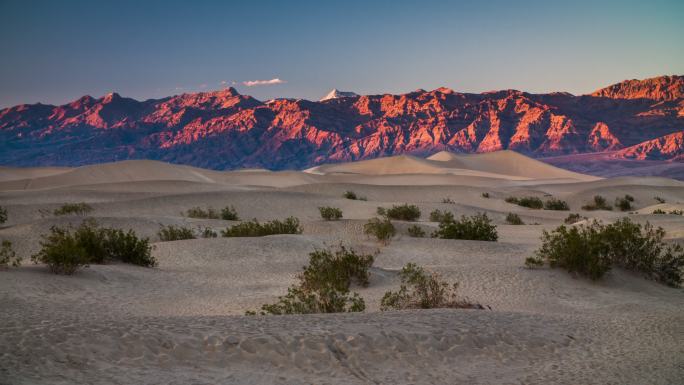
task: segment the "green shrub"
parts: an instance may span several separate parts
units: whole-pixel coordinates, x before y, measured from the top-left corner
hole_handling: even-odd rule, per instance
[[[399,273],[402,282],[399,290],[395,292],[391,291],[386,292],[381,301],[381,310],[423,309],[446,308],[455,308],[484,309],[482,305],[469,302],[467,299],[459,299],[457,293],[458,283],[450,284],[442,280],[440,276],[435,273],[428,273],[423,268],[409,262]]]
[[[0,207],[0,224],[2,224],[6,222],[8,218],[8,214],[7,209],[1,206]]]
[[[385,218],[382,219],[378,218],[371,218],[364,226],[364,233],[370,236],[376,237],[378,241],[384,244],[388,244],[395,235],[396,234],[396,230],[394,226],[389,219]]]
[[[661,204],[666,202],[665,199],[662,198],[658,196],[655,196],[654,199],[655,200],[659,203]]]
[[[506,217],[506,221],[508,224],[515,225],[524,225],[523,221],[518,214],[512,213],[508,213]]]
[[[634,223],[628,218],[623,218],[612,224],[604,225],[596,221],[589,224],[568,228],[561,226],[551,232],[544,231],[542,237],[542,246],[536,253],[537,258],[548,263],[552,267],[559,267],[598,280],[614,266],[618,266],[633,271],[639,272],[670,286],[681,286],[684,269],[684,251],[680,245],[674,244],[669,245],[663,242],[665,231],[661,228],[655,228],[648,223],[644,226]]]
[[[509,197],[505,199],[506,202],[533,209],[540,209],[544,207],[544,204],[540,198],[536,197],[529,196],[527,197],[518,198],[514,197]]]
[[[351,249],[341,246],[336,251],[324,250],[317,250],[309,254],[309,265],[304,267],[303,272],[297,276],[298,284],[291,286],[286,295],[279,297],[276,303],[263,305],[259,311],[260,315],[273,314],[305,314],[351,312],[359,312],[365,310],[365,301],[356,293],[350,293],[350,287],[353,282],[364,287],[368,285],[370,274],[369,270],[373,263],[375,256],[358,254]],[[257,311],[248,311],[247,315],[256,315]]]
[[[613,210],[611,206],[607,204],[607,200],[602,196],[601,195],[597,195],[593,197],[593,202],[591,202],[583,206],[582,205],[582,209],[587,211],[604,210],[609,210],[607,211]]]
[[[544,260],[541,258],[537,256],[532,256],[534,257],[527,257],[525,260],[525,265],[526,267],[532,269],[530,268],[540,267],[544,265]]]
[[[19,267],[21,264],[22,258],[17,256],[15,252],[12,247],[12,243],[8,240],[3,240],[0,246],[0,269],[5,269],[10,266],[15,267]]]
[[[390,219],[410,221],[414,221],[420,218],[421,214],[420,210],[417,206],[413,205],[404,204],[402,205],[393,205],[391,208],[387,209],[380,207],[378,207],[377,211],[378,215],[385,216]]]
[[[298,218],[293,217],[289,217],[282,221],[277,220],[261,223],[255,219],[232,226],[221,231],[221,235],[224,237],[256,237],[280,234],[302,234],[302,229]]]
[[[190,218],[209,219],[219,219],[220,217],[218,212],[214,208],[208,207],[207,209],[203,209],[198,206],[191,208],[186,211],[186,216]]]
[[[169,225],[167,226],[161,225],[159,230],[158,235],[161,241],[174,241],[179,240],[194,239],[196,238],[191,228],[181,226]]]
[[[447,204],[455,204],[455,203],[451,198],[447,197],[442,199],[442,203]]]
[[[433,222],[454,221],[454,216],[451,212],[447,211],[443,211],[436,209],[431,212],[429,218],[430,221]]]
[[[73,214],[78,215],[85,215],[91,212],[94,209],[86,203],[82,202],[80,203],[68,203],[64,204],[59,208],[54,210],[53,213],[56,216],[69,215]]]
[[[53,273],[69,275],[74,273],[80,268],[89,266],[90,258],[85,248],[83,247],[69,230],[53,226],[50,230],[50,234],[43,236],[43,241],[40,242],[41,246],[41,250],[30,258],[35,263],[43,263],[47,265]]]
[[[496,225],[492,225],[486,213],[481,213],[470,217],[462,216],[460,220],[448,220],[439,223],[439,229],[432,234],[432,237],[447,239],[482,240],[483,241],[495,241],[499,238],[496,229]]]
[[[232,206],[227,206],[222,209],[221,212],[221,219],[226,220],[231,220],[235,221],[239,220],[239,217],[235,208],[231,205]]]
[[[629,211],[633,209],[632,203],[635,199],[629,195],[625,195],[624,197],[620,198],[620,197],[616,198],[615,203],[615,207],[616,207],[622,211]]]
[[[348,190],[343,195],[344,198],[352,200],[358,200],[365,201],[368,199],[365,197],[357,196],[357,195],[354,191]]]
[[[426,236],[426,235],[425,231],[419,226],[417,225],[413,225],[409,227],[407,231],[408,231],[409,236],[413,237],[422,238]]]
[[[667,213],[663,210],[658,208],[658,209],[655,210],[651,213],[654,214],[658,214],[663,215],[661,214],[665,214]]]
[[[583,217],[579,214],[575,213],[571,213],[564,219],[564,223],[567,224],[572,224],[588,219],[585,217]]]
[[[157,261],[151,254],[152,247],[150,246],[148,238],[139,238],[133,230],[124,231],[120,229],[103,229],[105,233],[104,246],[105,244],[106,256],[105,261],[110,260],[114,260],[146,267],[153,267],[157,265]]]
[[[553,198],[551,198],[544,203],[544,209],[547,210],[567,211],[569,210],[569,206],[566,202],[559,199]]]
[[[490,194],[487,192],[485,192],[480,195],[484,198],[490,198]]]
[[[319,207],[320,214],[322,218],[328,221],[338,220],[342,218],[342,210],[338,208],[330,207]]]
[[[203,238],[216,238],[218,235],[216,231],[211,228],[207,227],[203,228],[200,228],[200,236]]]

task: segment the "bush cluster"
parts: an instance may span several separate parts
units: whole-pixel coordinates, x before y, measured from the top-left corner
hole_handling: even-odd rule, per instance
[[[567,211],[570,209],[568,204],[564,201],[559,199],[553,198],[551,198],[544,203],[544,209],[547,210]]]
[[[656,209],[651,213],[654,214],[661,214],[659,215],[667,214],[666,211],[663,210],[659,208],[657,209]]]
[[[530,197],[524,197],[520,198],[514,197],[509,197],[505,199],[506,202],[533,209],[541,209],[544,207],[544,203],[540,198],[536,197],[528,196]]]
[[[570,225],[587,219],[588,218],[584,217],[577,213],[571,213],[564,219],[564,223]]]
[[[219,219],[220,217],[218,211],[211,207],[204,209],[198,206],[196,206],[187,210],[185,215],[190,218],[209,219]]]
[[[324,313],[359,312],[365,310],[365,301],[356,293],[350,292],[350,287],[353,282],[364,287],[369,284],[370,274],[369,270],[374,261],[374,256],[358,254],[352,249],[341,246],[336,250],[317,250],[309,254],[309,263],[297,277],[298,283],[290,287],[286,295],[279,297],[276,303],[263,305],[258,313],[262,315],[271,314],[303,314]],[[257,311],[248,311],[247,315],[256,315]]]
[[[239,220],[239,217],[235,208],[231,205],[232,206],[227,206],[222,209],[221,212],[221,219],[226,220],[231,220],[235,221]]]
[[[452,221],[454,220],[454,216],[451,212],[444,210],[444,211],[436,209],[431,212],[429,216],[429,220],[432,222],[437,222]]]
[[[389,291],[385,293],[381,301],[381,310],[423,309],[446,308],[459,308],[484,309],[482,305],[469,302],[467,299],[459,299],[457,293],[458,283],[450,284],[442,280],[440,276],[435,273],[428,273],[423,268],[411,263],[409,263],[402,268],[399,274],[402,283],[399,290],[395,292]]]
[[[512,213],[508,213],[506,217],[506,221],[508,224],[515,225],[523,225],[525,224],[518,214]]]
[[[407,230],[409,236],[417,238],[422,238],[426,236],[426,232],[418,225],[411,225]]]
[[[17,256],[15,252],[12,247],[12,243],[8,240],[3,240],[0,245],[0,269],[5,269],[10,266],[15,267],[19,267],[21,264],[22,258]]]
[[[0,224],[2,224],[6,222],[8,218],[8,214],[7,209],[1,206],[0,207]]]
[[[655,200],[659,203],[661,204],[667,202],[663,198],[659,196],[655,196],[654,199]]]
[[[542,265],[545,261],[552,267],[559,267],[595,280],[600,278],[614,266],[641,273],[667,285],[676,287],[681,286],[684,269],[684,249],[678,244],[666,244],[663,240],[665,232],[661,227],[655,228],[647,222],[644,226],[631,222],[629,218],[623,218],[612,224],[604,225],[596,221],[589,224],[567,228],[562,225],[551,232],[544,231],[542,237],[542,246],[536,252],[534,256],[525,261],[528,266]]]
[[[371,218],[364,226],[364,233],[370,236],[374,236],[378,241],[384,244],[388,244],[395,235],[396,234],[396,230],[394,226],[388,218],[381,219],[376,217],[377,218]]]
[[[492,224],[486,213],[480,213],[470,217],[462,216],[460,220],[446,220],[439,223],[439,229],[432,234],[432,237],[447,239],[480,240],[485,241],[496,241],[498,237],[496,226]]]
[[[615,203],[615,207],[616,207],[622,211],[629,211],[633,209],[632,203],[634,202],[634,198],[630,195],[625,195],[624,197],[620,197],[616,198]]]
[[[413,205],[404,204],[402,205],[393,205],[391,208],[387,209],[380,207],[377,208],[377,215],[384,216],[390,219],[399,220],[411,221],[415,221],[420,218],[421,214],[420,210],[417,206]]]
[[[596,195],[593,197],[593,201],[583,206],[582,205],[582,209],[587,211],[604,210],[608,210],[608,211],[612,210],[612,206],[609,205],[604,197],[600,195]]]
[[[207,227],[205,227],[199,229],[200,235],[203,238],[216,238],[218,235],[216,231],[211,228]]]
[[[293,217],[289,217],[282,221],[277,220],[261,223],[255,219],[237,224],[221,231],[221,235],[224,237],[256,237],[280,234],[302,234],[302,229],[298,218]]]
[[[341,209],[333,207],[329,207],[325,206],[327,207],[318,207],[319,211],[322,218],[328,221],[338,220],[342,218],[343,217]]]
[[[81,215],[85,215],[91,212],[93,209],[89,204],[83,202],[79,203],[68,203],[64,204],[60,207],[54,210],[53,213],[55,216],[72,215],[70,214]]]
[[[159,230],[158,235],[161,241],[171,241],[191,239],[195,239],[196,237],[191,229],[187,227],[182,226],[168,225],[167,226],[161,225]]]
[[[366,201],[367,199],[366,197],[362,197],[357,195],[354,191],[348,190],[343,195],[344,198],[352,200],[357,200]]]
[[[490,198],[490,194],[488,192],[484,192],[480,195],[484,198]]]
[[[147,238],[139,238],[132,230],[124,231],[120,229],[99,227],[95,221],[85,221],[75,229],[69,228],[51,227],[50,234],[44,235],[40,251],[31,257],[34,263],[43,263],[48,265],[52,272],[59,274],[72,274],[79,268],[92,263],[96,264],[105,263],[114,260],[141,266],[152,267],[158,263],[151,255],[152,248]]]
[[[442,199],[442,203],[447,204],[455,204],[455,203],[451,198],[447,197]]]

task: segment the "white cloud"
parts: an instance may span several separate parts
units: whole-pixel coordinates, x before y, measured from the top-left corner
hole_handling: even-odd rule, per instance
[[[271,85],[280,84],[286,83],[287,82],[278,78],[273,78],[275,79],[265,80],[251,80],[242,82],[242,84],[248,87],[267,85]]]

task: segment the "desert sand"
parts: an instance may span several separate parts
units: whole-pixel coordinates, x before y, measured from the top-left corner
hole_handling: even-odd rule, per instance
[[[559,226],[569,212],[528,209],[503,202],[508,195],[551,195],[569,202],[572,211],[608,222],[626,215],[638,222],[651,222],[666,229],[668,241],[684,243],[684,216],[651,214],[654,209],[684,209],[684,182],[666,178],[626,177],[604,179],[562,170],[509,151],[479,155],[436,154],[426,159],[406,156],[320,166],[304,171],[271,172],[264,170],[221,172],[151,161],[131,161],[74,168],[0,168],[0,204],[9,210],[9,219],[0,230],[0,239],[11,240],[24,266],[0,271],[0,384],[604,384],[678,384],[684,377],[684,292],[617,269],[596,283],[553,268],[525,269],[522,262],[539,246],[541,231]],[[44,215],[66,202],[87,202],[95,209],[90,215],[103,225],[131,229],[153,240],[159,267],[146,268],[123,264],[93,265],[70,276],[51,275],[45,266],[30,264],[29,257],[38,250],[40,237],[53,225],[79,224],[84,217]],[[313,250],[341,243],[363,252],[378,252],[368,288],[352,288],[366,298],[365,313],[287,316],[244,316],[245,310],[253,310],[285,293]],[[450,210],[457,215],[486,212],[498,226],[499,242],[408,238],[408,222],[395,221],[400,234],[386,247],[366,237],[361,230],[378,206],[413,203],[422,209],[421,226],[430,231],[438,225],[426,220],[432,209]],[[460,294],[489,308],[485,310],[378,311],[383,292],[398,288],[397,270],[412,261],[460,283]],[[161,224],[205,225],[220,230],[236,222],[185,218],[181,212],[195,206],[220,208],[232,204],[243,219],[268,220],[296,216],[303,222],[303,234],[245,238],[221,238],[160,242],[156,234]],[[635,197],[635,214],[612,211],[583,212],[580,207],[598,193],[611,201],[627,193]],[[344,219],[327,223],[320,218],[318,206],[334,206],[343,209]],[[512,226],[504,223],[508,212],[518,213],[528,225]],[[343,199],[346,189],[368,198],[366,202]],[[441,203],[447,197],[456,203]]]

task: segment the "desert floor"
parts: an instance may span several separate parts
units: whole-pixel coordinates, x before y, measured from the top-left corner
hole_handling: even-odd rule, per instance
[[[684,242],[684,216],[650,214],[654,209],[684,209],[684,182],[662,178],[626,177],[602,179],[564,171],[513,153],[503,152],[463,157],[442,152],[426,160],[406,156],[318,167],[301,172],[273,172],[258,170],[219,172],[149,161],[132,161],[76,168],[22,169],[0,168],[0,204],[9,210],[9,219],[0,230],[0,239],[11,240],[24,266],[0,271],[0,384],[458,384],[681,384],[684,377],[684,292],[620,270],[612,270],[604,280],[593,282],[552,268],[525,269],[522,262],[539,246],[541,231],[560,225],[569,212],[527,209],[504,202],[504,197],[549,194],[567,201],[572,211],[608,222],[626,215],[639,223],[649,221],[666,229],[668,241]],[[365,298],[368,308],[364,313],[294,316],[243,316],[246,310],[255,309],[285,293],[313,250],[341,243],[363,252],[378,252],[368,288],[353,288]],[[155,241],[156,269],[122,264],[93,265],[70,276],[52,275],[45,266],[30,264],[29,257],[38,250],[40,238],[53,225],[79,224],[83,217],[44,215],[65,202],[87,202],[95,208],[91,215],[102,225],[131,229]],[[400,235],[385,247],[363,235],[362,228],[378,207],[402,203],[418,204],[423,214],[419,224],[429,231],[438,225],[426,220],[432,209],[447,209],[459,215],[486,211],[498,226],[499,242],[492,242],[410,238],[405,232],[410,223],[395,221]],[[460,283],[460,294],[492,310],[438,310],[379,312],[379,303],[384,291],[398,289],[397,270],[412,261]],[[242,218],[266,220],[296,216],[303,222],[304,234],[246,238],[222,238],[159,242],[157,232],[161,223],[224,229],[234,221],[188,219],[180,213],[194,206],[221,208],[233,204]],[[636,213],[605,211],[582,212],[579,208],[598,193],[610,200],[628,193],[635,197]],[[328,223],[320,218],[318,206],[334,206],[343,209],[344,219]],[[503,219],[508,212],[518,213],[528,225],[508,226]],[[346,189],[368,198],[366,202],[343,199]],[[655,195],[667,200],[663,205],[654,200]],[[455,204],[440,203],[449,197]]]

